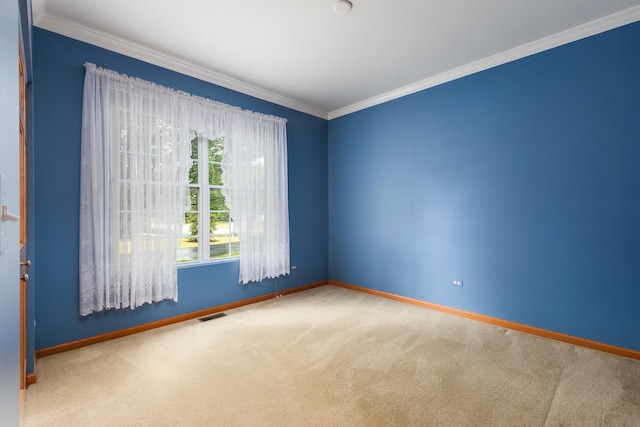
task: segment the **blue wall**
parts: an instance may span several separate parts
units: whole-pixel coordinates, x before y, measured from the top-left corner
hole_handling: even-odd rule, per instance
[[[35,347],[39,349],[156,320],[270,293],[277,289],[285,289],[326,280],[328,276],[327,147],[327,121],[220,87],[34,27],[33,40],[35,144],[34,181],[36,203],[34,241],[35,255],[34,266],[37,277],[35,301],[36,318]],[[290,276],[254,285],[238,286],[238,261],[178,269],[179,301],[147,305],[135,310],[112,310],[101,314],[84,317],[78,316],[78,240],[81,109],[85,62],[108,65],[110,69],[245,109],[286,118],[288,135],[291,261],[297,267]]]
[[[164,302],[131,310],[116,310],[84,318],[78,316],[78,213],[80,137],[83,63],[107,64],[110,69],[236,106],[288,118],[291,241],[293,274],[278,281],[278,288],[290,288],[329,278],[640,351],[640,83],[640,24],[636,23],[327,122],[316,118],[40,29],[33,29],[35,143],[34,154],[34,231],[32,235],[36,289],[37,349],[272,292],[277,284],[272,281],[244,287],[237,285],[237,262],[179,269],[179,303]],[[451,280],[465,280],[462,288],[451,286]]]
[[[20,316],[19,224],[15,222],[0,222],[7,234],[1,238],[6,239],[4,251],[0,251],[0,425],[9,426],[19,425],[20,391]],[[19,191],[19,98],[18,49],[19,17],[18,0],[0,0],[0,170],[6,177],[6,198],[1,202],[7,205],[12,213],[20,214]]]
[[[330,121],[329,126],[329,277],[336,280],[640,351],[640,23],[635,23]],[[454,287],[451,280],[464,280],[464,287]]]

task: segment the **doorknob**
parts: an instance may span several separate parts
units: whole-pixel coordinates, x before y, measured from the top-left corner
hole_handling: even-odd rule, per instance
[[[27,283],[29,279],[29,275],[25,273],[26,274],[24,274],[19,278],[22,280],[26,283]]]
[[[21,263],[19,264],[27,267],[30,267],[31,265],[31,261],[29,260],[27,260],[23,262],[19,262]]]

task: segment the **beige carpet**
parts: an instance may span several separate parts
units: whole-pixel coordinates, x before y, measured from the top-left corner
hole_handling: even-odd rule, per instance
[[[532,426],[640,426],[640,362],[516,332],[403,303],[332,286],[325,286],[229,311],[225,317],[205,322],[195,320],[41,359],[37,365],[38,382],[27,390],[24,426]]]

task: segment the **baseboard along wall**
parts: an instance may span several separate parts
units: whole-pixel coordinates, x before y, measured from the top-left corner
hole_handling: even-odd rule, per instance
[[[262,296],[235,302],[214,307],[132,327],[37,350],[35,354],[36,359],[106,341],[150,330],[164,326],[209,315],[278,297],[326,285],[331,285],[382,297],[443,312],[505,328],[592,349],[633,359],[640,360],[640,351],[615,346],[555,332],[479,314],[393,294],[332,280],[327,280],[267,294]],[[35,372],[27,375],[27,384],[35,384],[37,379]]]
[[[470,319],[517,331],[547,338],[571,344],[617,355],[633,359],[640,360],[640,351],[633,350],[560,333],[492,317],[436,304],[362,287],[345,283],[329,280],[328,284],[362,292],[403,302],[451,314]]]
[[[37,381],[36,372],[27,374],[27,385],[31,385],[36,383]]]
[[[35,355],[36,359],[102,342],[146,331],[181,322],[248,305],[277,297],[310,289],[328,284],[327,280],[293,288],[270,293],[257,297],[243,300],[193,312],[164,319],[91,337],[36,350]]]

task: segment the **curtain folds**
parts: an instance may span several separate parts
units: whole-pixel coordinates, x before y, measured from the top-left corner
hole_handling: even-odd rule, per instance
[[[231,138],[225,138],[225,162],[222,166],[222,179],[226,186],[223,191],[232,215],[235,229],[240,239],[240,262],[239,283],[259,281],[265,278],[274,278],[290,272],[290,261],[288,204],[286,131],[284,123],[262,120],[255,120],[234,129]]]
[[[143,304],[168,299],[177,300],[177,278],[175,256],[188,199],[187,188],[191,141],[195,134],[211,138],[224,134],[228,167],[224,174],[231,187],[228,200],[241,239],[240,282],[256,281],[289,273],[289,248],[286,144],[286,121],[280,118],[249,112],[103,69],[87,62],[83,98],[80,217],[80,314],[85,315],[111,308],[134,308]]]

